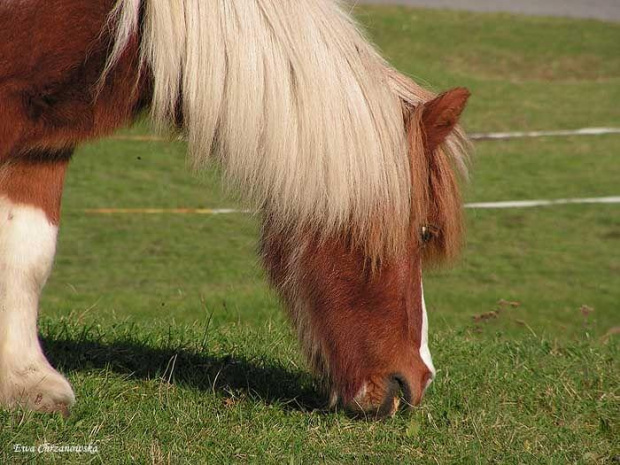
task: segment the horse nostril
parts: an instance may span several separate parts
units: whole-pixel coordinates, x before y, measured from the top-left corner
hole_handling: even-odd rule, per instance
[[[407,408],[417,405],[417,392],[412,390],[412,385],[405,376],[400,373],[393,373],[384,378],[381,376],[369,379],[350,403],[345,403],[345,405],[354,416],[363,415],[365,417],[369,414],[375,419],[383,419],[394,416],[402,404]]]
[[[396,375],[390,375],[386,383],[386,388],[383,401],[376,413],[377,418],[386,418],[392,416],[398,408],[400,398],[401,384]]]
[[[411,388],[405,377],[401,374],[396,374],[392,375],[392,379],[398,383],[400,390],[402,394],[402,397],[406,405],[411,407],[413,398]]]
[[[388,377],[384,400],[376,413],[377,417],[382,418],[392,416],[398,408],[401,398],[404,400],[406,406],[411,406],[412,398],[412,394],[410,386],[403,375],[397,373],[391,375]]]

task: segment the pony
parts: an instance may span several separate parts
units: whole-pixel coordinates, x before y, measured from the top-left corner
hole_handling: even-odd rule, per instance
[[[76,398],[68,381],[48,363],[37,337],[38,300],[53,265],[65,173],[75,147],[83,141],[103,137],[149,110],[156,129],[186,137],[191,165],[198,169],[213,161],[220,166],[226,181],[262,213],[260,250],[270,281],[279,293],[312,370],[323,383],[332,405],[379,417],[391,416],[403,405],[418,405],[435,372],[428,345],[428,322],[422,282],[422,267],[454,258],[463,240],[459,180],[467,155],[467,139],[457,123],[470,94],[465,88],[456,88],[437,96],[396,71],[382,58],[337,0],[0,0],[0,406],[66,414]]]

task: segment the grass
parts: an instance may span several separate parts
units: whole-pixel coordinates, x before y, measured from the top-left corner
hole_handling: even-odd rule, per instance
[[[526,335],[516,340],[496,331],[481,337],[467,330],[437,332],[431,338],[437,362],[442,368],[423,405],[416,411],[382,423],[353,420],[342,413],[325,412],[312,380],[301,366],[295,342],[287,335],[285,323],[267,320],[263,325],[215,326],[206,332],[204,321],[189,328],[156,323],[148,327],[123,322],[105,327],[46,320],[43,329],[48,350],[60,361],[82,397],[69,420],[31,414],[3,414],[9,443],[51,442],[68,444],[97,443],[101,454],[94,462],[115,463],[283,462],[347,462],[408,463],[413,461],[522,463],[527,462],[595,462],[609,458],[614,442],[617,400],[612,394],[617,387],[617,341],[597,347],[587,340],[563,343]],[[84,460],[65,455],[58,462]]]
[[[439,90],[457,86],[468,86],[473,92],[465,125],[471,130],[499,131],[521,129],[559,129],[620,124],[620,114],[615,103],[620,99],[618,47],[619,26],[592,20],[579,20],[552,18],[527,18],[504,14],[479,14],[466,12],[413,9],[398,7],[366,7],[360,10],[360,17],[389,59],[400,69]]]
[[[230,207],[236,203],[224,193],[213,172],[194,177],[184,170],[184,144],[103,140],[81,148],[70,168],[57,261],[42,301],[41,335],[52,362],[69,376],[79,400],[69,419],[22,412],[0,412],[0,463],[83,463],[373,462],[378,463],[614,463],[619,460],[620,394],[619,340],[609,330],[620,325],[620,211],[617,205],[568,206],[525,210],[468,211],[468,245],[457,266],[428,273],[425,283],[431,328],[430,344],[439,373],[420,408],[382,423],[352,420],[343,413],[325,410],[325,401],[306,368],[275,296],[267,287],[255,257],[257,222],[249,215],[205,216],[144,215],[108,216],[83,214],[84,209],[106,207]],[[466,84],[475,94],[463,122],[470,131],[549,129],[620,125],[620,82],[620,26],[600,22],[365,6],[356,11],[374,39],[400,69],[434,85],[436,89]],[[479,143],[466,200],[478,201],[618,195],[620,140],[618,136]],[[36,445],[98,445],[97,455],[13,453],[13,444]],[[144,124],[125,131],[144,134]]]

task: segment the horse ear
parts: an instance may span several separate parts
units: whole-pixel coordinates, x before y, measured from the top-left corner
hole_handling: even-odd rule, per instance
[[[432,152],[442,143],[455,127],[466,105],[467,101],[471,94],[466,88],[455,88],[439,95],[438,97],[424,104],[421,121],[426,137],[426,149]]]

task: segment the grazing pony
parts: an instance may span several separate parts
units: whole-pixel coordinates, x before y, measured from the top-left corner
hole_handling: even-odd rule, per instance
[[[455,173],[463,166],[467,143],[456,123],[470,94],[460,87],[436,97],[393,69],[382,59],[335,0],[0,0],[0,406],[67,413],[75,398],[70,384],[48,363],[37,338],[38,299],[53,264],[65,172],[76,144],[108,134],[131,121],[147,107],[159,129],[178,131],[187,138],[191,160],[196,168],[213,158],[222,166],[225,178],[261,210],[263,221],[261,251],[270,279],[282,298],[313,371],[324,381],[333,404],[380,416],[392,415],[401,403],[416,405],[435,374],[427,342],[427,320],[422,283],[422,262],[450,259],[458,250],[461,233],[461,205]]]

